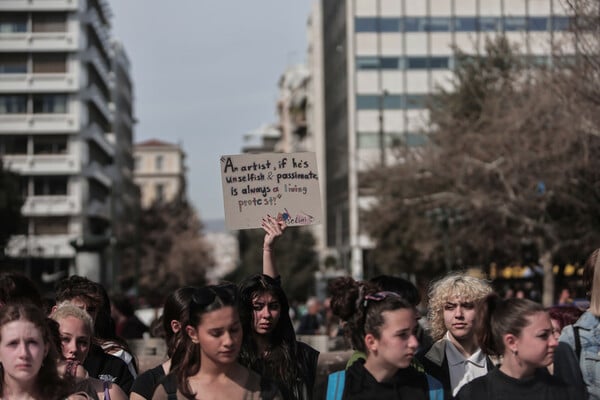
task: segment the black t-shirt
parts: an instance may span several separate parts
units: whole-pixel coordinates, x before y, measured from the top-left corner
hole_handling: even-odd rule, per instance
[[[578,394],[573,386],[568,386],[558,378],[550,375],[546,369],[539,369],[534,376],[524,379],[516,379],[508,376],[496,368],[484,376],[475,379],[461,388],[456,398],[458,400],[478,400],[482,399],[491,400],[574,400],[578,399]]]
[[[130,393],[131,387],[134,379],[125,362],[119,358],[104,352],[101,347],[93,343],[83,365],[88,372],[90,377],[96,378],[102,380],[107,380],[116,383],[126,394]]]
[[[146,371],[138,376],[135,380],[132,386],[131,391],[147,399],[152,399],[152,396],[156,387],[162,380],[166,376],[162,364],[156,367]]]

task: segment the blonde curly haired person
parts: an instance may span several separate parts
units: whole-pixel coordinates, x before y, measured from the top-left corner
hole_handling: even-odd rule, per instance
[[[462,272],[453,272],[432,283],[428,293],[428,318],[430,326],[430,333],[434,341],[433,345],[421,353],[418,357],[426,372],[442,382],[446,399],[452,399],[463,385],[477,377],[484,375],[494,366],[490,359],[482,352],[477,343],[474,327],[476,323],[476,304],[492,292],[492,287],[486,280],[468,275]]]

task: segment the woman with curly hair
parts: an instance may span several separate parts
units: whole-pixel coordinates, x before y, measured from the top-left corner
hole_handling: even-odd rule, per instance
[[[430,333],[434,341],[433,345],[418,355],[419,360],[427,372],[444,384],[445,399],[452,399],[463,385],[476,377],[484,375],[494,366],[490,359],[482,352],[477,343],[474,328],[476,321],[476,303],[492,292],[492,288],[485,280],[464,274],[454,272],[433,283],[429,290],[428,305],[428,317],[431,329]]]
[[[261,224],[266,232],[263,245],[263,274],[255,275],[245,279],[238,285],[240,317],[244,333],[242,348],[240,354],[240,363],[262,375],[270,377],[279,386],[284,399],[299,400],[312,399],[319,352],[306,344],[296,340],[294,329],[289,314],[289,305],[287,297],[281,287],[279,274],[276,268],[272,253],[275,240],[283,233],[286,225],[283,221],[267,216]]]

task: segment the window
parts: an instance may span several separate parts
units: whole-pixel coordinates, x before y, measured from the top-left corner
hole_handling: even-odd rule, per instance
[[[552,29],[555,31],[566,31],[570,29],[570,18],[565,16],[553,16],[552,19]]]
[[[434,69],[448,69],[449,67],[449,57],[430,57],[429,60],[429,68]]]
[[[380,18],[379,21],[379,32],[400,32],[400,19],[396,18]]]
[[[165,188],[164,184],[156,184],[155,187],[155,202],[163,202],[165,198]]]
[[[158,171],[162,171],[164,166],[164,157],[161,155],[157,155],[155,159],[155,170]]]
[[[9,54],[3,54],[0,60],[0,73],[27,73],[27,54]]]
[[[359,17],[355,18],[355,31],[358,32],[377,32],[377,18],[373,17],[367,17],[369,18],[362,17]]]
[[[429,20],[425,22],[425,30],[429,32],[451,32],[451,19],[442,17],[431,17]]]
[[[0,95],[0,114],[6,114],[27,113],[27,95]]]
[[[135,156],[134,159],[134,170],[139,171],[141,167],[141,156]]]
[[[33,230],[34,234],[39,235],[44,235],[69,234],[69,217],[37,217],[32,219],[33,225]]]
[[[454,17],[454,30],[457,32],[473,32],[477,31],[477,22],[476,18],[470,17]]]
[[[50,12],[46,13],[32,13],[32,32],[66,32],[66,13],[58,12]]]
[[[66,53],[42,53],[40,54],[34,53],[32,57],[33,59],[33,73],[66,73],[66,64]]]
[[[0,15],[0,33],[22,33],[27,32],[27,22],[28,18],[26,13],[18,13],[2,12]]]
[[[485,32],[491,32],[500,31],[501,22],[501,18],[495,17],[480,17],[479,20],[479,30]]]
[[[522,17],[505,17],[504,22],[504,30],[507,31],[525,31],[527,27],[527,22],[526,18]]]
[[[34,177],[34,196],[54,196],[67,195],[67,188],[68,178],[65,176],[47,176],[43,177]]]
[[[410,95],[406,95],[406,101],[405,108],[408,109],[421,109],[425,107],[426,95],[416,94],[408,94]]]
[[[380,68],[383,69],[398,69],[399,67],[399,58],[393,57],[382,57],[380,60]]]
[[[426,20],[426,18],[422,18],[406,17],[403,21],[403,28],[404,32],[415,32],[424,31],[422,24],[421,25],[422,20]]]
[[[360,69],[378,69],[380,64],[379,59],[378,57],[357,57],[356,60],[357,68]]]
[[[409,57],[407,60],[407,68],[410,69],[427,69],[428,67],[428,58],[426,57]]]
[[[375,95],[357,95],[356,98],[356,106],[358,110],[372,109],[379,109],[379,97],[381,96]]]
[[[34,154],[67,154],[67,136],[36,136],[33,141],[34,143]]]
[[[548,22],[549,22],[548,18],[544,17],[529,17],[527,20],[527,27],[529,31],[547,31],[548,29]]]
[[[33,113],[43,113],[47,114],[56,113],[67,113],[67,96],[65,95],[47,94],[49,95],[33,95]]]
[[[9,135],[4,136],[0,136],[0,155],[20,155],[27,154],[27,136],[15,135],[16,136]]]
[[[363,149],[372,148],[380,148],[379,138],[379,134],[376,132],[358,132],[357,137],[358,135],[358,147]]]

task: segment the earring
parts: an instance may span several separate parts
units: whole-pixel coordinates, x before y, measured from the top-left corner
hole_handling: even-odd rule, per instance
[[[518,350],[512,350],[513,355],[516,356],[518,355]]]

